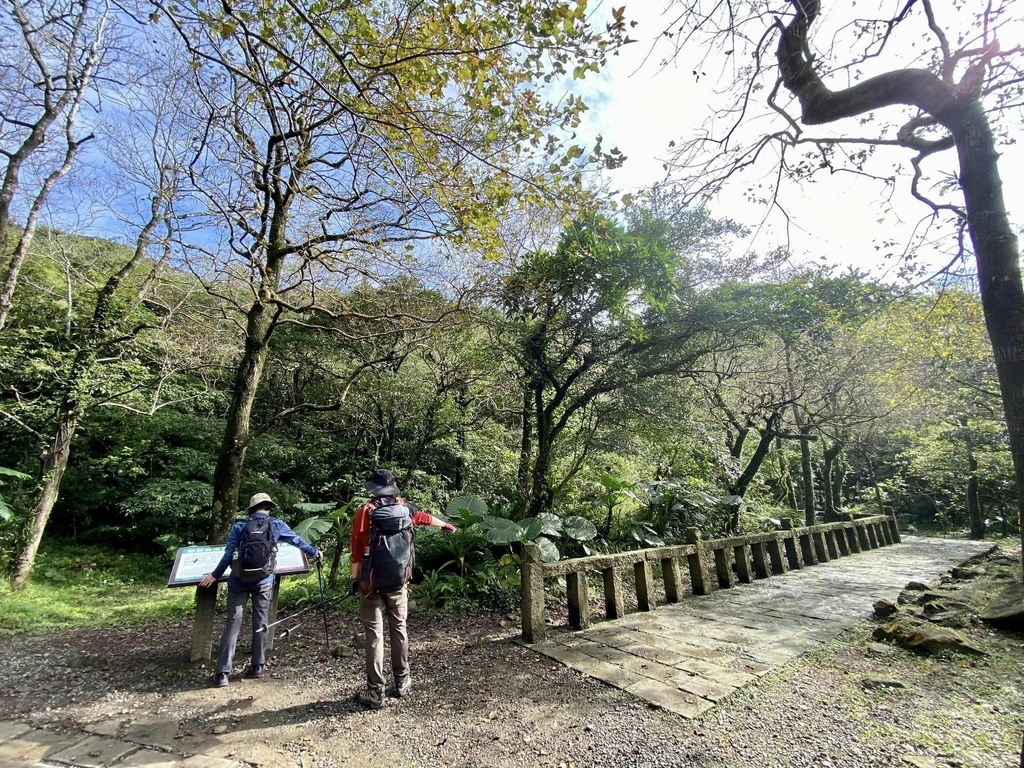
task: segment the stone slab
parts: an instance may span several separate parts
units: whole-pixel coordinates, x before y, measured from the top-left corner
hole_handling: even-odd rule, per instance
[[[0,766],[21,766],[42,760],[50,754],[67,748],[81,741],[81,734],[70,735],[39,729],[34,729],[23,735],[0,745]]]
[[[156,750],[143,748],[131,754],[117,764],[117,768],[181,768],[183,760],[182,756]]]
[[[181,762],[180,768],[239,768],[240,763],[233,760],[205,755],[195,755]]]
[[[28,724],[14,721],[0,721],[0,743],[5,742],[18,737],[31,731],[32,727]]]
[[[81,768],[101,768],[122,758],[139,748],[135,744],[98,736],[89,736],[75,744],[62,750],[48,755],[47,760],[55,762],[69,764]]]
[[[95,735],[116,738],[121,729],[122,721],[114,719],[114,720],[109,719],[87,724],[84,728],[85,731]]]
[[[646,700],[653,707],[666,709],[688,719],[696,718],[713,707],[713,702],[654,681],[644,681],[627,687],[626,691],[638,697]]]
[[[683,671],[678,671],[672,681],[676,686],[682,690],[712,701],[717,702],[725,698],[738,688],[718,683],[700,676]]]
[[[136,722],[127,727],[121,735],[121,739],[139,744],[158,747],[166,751],[174,751],[176,743],[176,738],[179,728],[179,720],[149,719]]]
[[[680,662],[687,658],[685,654],[677,652],[674,648],[637,642],[627,645],[620,646],[621,650],[639,657],[655,662],[672,665]]]
[[[705,661],[689,659],[676,665],[677,668],[695,675],[699,675],[709,680],[735,688],[739,688],[756,680],[755,674],[736,670]]]
[[[634,657],[630,660],[621,664],[623,668],[638,675],[667,684],[674,684],[674,679],[679,673],[675,667],[644,659],[638,657]]]

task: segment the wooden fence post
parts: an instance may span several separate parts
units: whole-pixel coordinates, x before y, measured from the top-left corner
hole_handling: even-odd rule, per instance
[[[753,579],[751,571],[751,548],[748,544],[744,543],[733,548],[734,558],[736,569],[737,578],[740,583],[752,583]]]
[[[638,562],[634,563],[634,571],[636,591],[639,611],[653,611],[656,606],[653,591],[653,586],[649,561],[643,560]]]
[[[816,565],[819,561],[816,555],[815,548],[812,541],[812,534],[804,528],[804,532],[799,534],[799,543],[803,566]]]
[[[700,530],[695,527],[686,528],[686,542],[695,546],[695,553],[687,556],[691,585],[694,595],[709,595],[713,588],[708,577],[706,554],[702,543]]]
[[[752,562],[755,576],[760,579],[768,578],[771,572],[769,564],[767,560],[764,543],[760,542],[755,542],[750,545]]]
[[[267,621],[268,625],[272,624],[276,621],[281,580],[280,575],[275,576],[271,599],[268,609],[268,616]],[[273,650],[276,631],[271,627],[267,629],[268,635],[266,649],[268,653]]]
[[[544,593],[543,561],[540,546],[533,543],[525,543],[522,548],[521,567],[521,592],[522,638],[526,643],[535,643],[543,641],[546,635]]]
[[[620,618],[625,615],[622,572],[616,567],[603,568],[603,576],[606,619]]]
[[[895,513],[889,512],[887,516],[891,534],[894,543],[901,543],[901,538]]]
[[[728,547],[720,547],[713,550],[716,572],[719,586],[724,589],[735,587],[735,579],[729,559],[729,553],[730,551]]]
[[[830,559],[825,542],[824,533],[820,531],[816,531],[811,534],[813,545],[817,560],[820,563],[829,562]]]
[[[784,547],[783,542],[779,534],[775,534],[766,543],[769,555],[772,572],[775,574],[785,574],[788,569],[787,556],[784,556]],[[788,549],[786,553],[788,556]]]
[[[196,614],[192,633],[191,662],[206,661],[212,659],[212,651],[214,624],[218,587],[217,583],[207,588],[196,587]]]
[[[839,558],[840,554],[837,543],[834,528],[828,528],[824,535],[827,552],[830,560],[834,560]]]
[[[678,560],[675,558],[662,558],[661,563],[667,603],[674,603],[679,602],[680,598],[681,574]]]
[[[568,595],[568,616],[570,628],[578,629],[585,629],[591,625],[586,572],[572,572],[565,575]]]
[[[802,564],[797,544],[796,535],[793,531],[793,522],[791,518],[781,518],[781,523],[783,530],[791,532],[791,535],[784,539],[783,543],[785,547],[786,557],[788,561],[789,568],[793,570],[798,570],[802,568]]]

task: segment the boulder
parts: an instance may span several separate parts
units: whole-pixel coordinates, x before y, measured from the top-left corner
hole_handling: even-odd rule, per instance
[[[930,588],[925,584],[917,581],[910,581],[905,585],[904,590],[909,591],[925,591]]]
[[[1018,582],[1007,587],[983,609],[979,615],[980,620],[999,626],[1020,631],[1024,630],[1024,583]]]
[[[892,653],[892,649],[886,644],[874,642],[868,642],[865,646],[865,650],[867,654],[875,656],[888,656]]]
[[[956,611],[964,613],[975,613],[973,607],[964,601],[946,598],[940,601],[938,600],[924,604],[922,608],[925,615],[930,616],[935,614]]]
[[[874,614],[882,618],[887,618],[896,613],[899,609],[897,605],[885,599],[880,599],[873,604]]]
[[[976,578],[985,572],[983,568],[961,566],[952,568],[952,578],[959,580],[967,580]]]
[[[904,689],[907,686],[900,680],[893,678],[875,675],[869,675],[863,679],[862,684],[865,689],[890,688]]]
[[[959,629],[969,626],[969,622],[963,615],[949,611],[944,611],[931,614],[927,616],[928,621],[939,626]]]
[[[897,640],[902,646],[915,650],[925,650],[932,653],[936,653],[944,651],[960,653],[968,655],[987,655],[984,650],[972,644],[959,633],[952,629],[934,625],[926,624],[910,631]]]
[[[885,625],[876,629],[874,633],[875,639],[895,642],[908,649],[935,653],[943,651],[956,652],[972,655],[985,655],[985,651],[973,645],[955,630],[930,624],[912,616],[898,615]]]

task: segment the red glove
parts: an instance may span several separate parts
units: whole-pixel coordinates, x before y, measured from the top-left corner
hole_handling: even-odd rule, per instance
[[[449,522],[445,522],[441,529],[448,533],[455,533],[457,529]]]

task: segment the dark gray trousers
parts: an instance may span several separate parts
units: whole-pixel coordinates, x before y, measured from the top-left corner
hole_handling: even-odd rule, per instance
[[[264,664],[268,636],[268,632],[256,632],[259,628],[266,624],[273,590],[273,580],[264,585],[256,584],[244,587],[229,587],[227,602],[227,618],[219,649],[219,656],[216,672],[220,674],[230,674],[238,636],[241,626],[244,608],[251,596],[252,602],[252,645],[251,662],[253,666]]]

